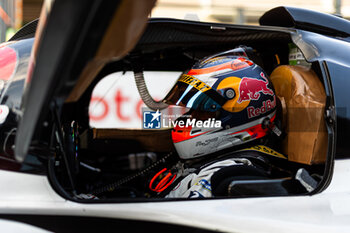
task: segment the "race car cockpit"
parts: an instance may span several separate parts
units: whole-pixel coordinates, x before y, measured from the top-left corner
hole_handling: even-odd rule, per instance
[[[80,199],[151,198],[197,198],[296,195],[314,192],[322,179],[327,147],[327,133],[323,114],[326,98],[323,86],[311,64],[295,65],[291,63],[281,64],[280,60],[289,61],[278,54],[274,54],[273,64],[265,65],[263,57],[268,56],[248,47],[240,47],[198,59],[192,57],[193,68],[187,67],[163,101],[155,101],[148,92],[144,77],[148,65],[146,61],[140,70],[140,60],[155,60],[148,58],[129,56],[120,62],[133,71],[139,94],[148,107],[140,110],[142,114],[151,112],[150,120],[155,120],[162,114],[162,110],[174,106],[182,108],[184,114],[174,120],[172,127],[145,129],[91,128],[82,131],[83,127],[79,121],[74,121],[65,127],[66,143],[70,144],[71,171],[72,179],[62,173],[65,165],[54,160],[54,174],[65,175],[56,177],[59,183],[66,183],[65,189],[74,193],[74,197]],[[168,62],[173,62],[173,53],[167,57],[162,56],[158,69],[170,68]],[[196,126],[198,120],[212,120],[210,127]],[[268,75],[261,67],[273,68]],[[248,53],[254,53],[254,57],[249,57]],[[154,61],[150,69],[155,70]],[[215,128],[215,121],[220,123]]]
[[[318,193],[327,186],[330,176],[332,149],[334,145],[334,117],[332,112],[333,100],[330,93],[330,85],[323,63],[318,60],[320,52],[310,45],[314,45],[316,34],[291,27],[269,25],[280,9],[274,10],[262,17],[262,26],[247,26],[198,22],[172,19],[148,19],[148,13],[129,2],[124,6],[134,10],[111,13],[116,20],[101,19],[110,22],[104,29],[96,23],[87,26],[86,31],[79,35],[80,26],[73,24],[74,28],[56,33],[55,26],[63,19],[53,16],[47,21],[48,33],[40,23],[37,32],[43,32],[43,39],[33,46],[32,58],[38,55],[36,65],[29,63],[29,70],[36,79],[27,80],[29,87],[23,100],[23,112],[19,117],[21,122],[16,133],[14,153],[18,161],[25,161],[27,154],[34,155],[41,160],[47,159],[47,172],[51,184],[60,195],[75,201],[85,201],[122,202],[268,196],[302,195]],[[96,109],[90,104],[94,101],[108,108],[104,100],[114,84],[121,86],[126,77],[132,77],[136,88],[132,96],[138,96],[142,99],[134,108],[140,128],[125,128],[121,126],[108,126],[96,127],[92,122]],[[153,96],[144,78],[151,73],[164,79],[155,83],[158,87],[174,81],[174,85],[160,98]],[[118,92],[113,95],[116,111],[121,117],[120,110],[123,97]],[[108,77],[108,84],[98,98],[93,97],[94,90]],[[135,26],[137,34],[131,33],[129,27],[120,24],[132,21],[127,26]],[[163,125],[160,119],[165,116],[164,110],[171,115]],[[105,4],[95,11],[104,15]],[[139,13],[139,17],[133,17],[125,12]],[[289,26],[291,16],[284,18]],[[142,22],[147,25],[142,35]],[[74,42],[65,44],[61,38]],[[37,51],[38,44],[46,48]],[[142,1],[150,10],[152,5]],[[83,16],[87,11],[77,9]],[[75,49],[80,50],[68,57]],[[170,72],[175,79],[170,80]]]

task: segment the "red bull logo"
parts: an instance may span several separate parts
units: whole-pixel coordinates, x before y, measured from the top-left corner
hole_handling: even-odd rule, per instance
[[[244,77],[241,81],[239,87],[239,96],[238,103],[242,103],[243,101],[254,100],[258,100],[260,97],[261,93],[265,94],[266,95],[274,95],[274,92],[268,86],[269,82],[265,76],[263,72],[261,72],[260,75],[264,80],[260,80],[255,78]]]
[[[275,96],[272,102],[271,100],[263,101],[263,102],[261,107],[255,108],[252,106],[247,108],[248,116],[248,118],[251,118],[256,117],[262,114],[264,114],[270,111],[276,107],[276,101]]]

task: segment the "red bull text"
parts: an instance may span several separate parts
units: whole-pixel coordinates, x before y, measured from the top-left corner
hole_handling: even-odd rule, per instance
[[[248,118],[251,118],[256,117],[267,112],[268,112],[276,107],[276,97],[274,97],[273,101],[269,100],[263,101],[262,105],[259,109],[259,107],[256,108],[252,106],[247,108],[248,116]]]

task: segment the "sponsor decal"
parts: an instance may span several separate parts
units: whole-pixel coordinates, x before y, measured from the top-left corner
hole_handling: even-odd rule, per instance
[[[222,56],[218,57],[207,59],[201,62],[200,65],[201,67],[209,63],[211,63],[211,65],[223,64],[222,63],[222,61],[227,60],[227,57],[220,57]]]
[[[255,108],[256,107],[251,106],[247,108],[248,116],[248,118],[251,118],[256,117],[267,112],[268,112],[276,107],[276,103],[275,96],[273,100],[274,101],[269,100],[263,101],[262,105],[259,109],[259,107]]]
[[[185,74],[181,76],[178,81],[181,82],[188,84],[192,86],[198,90],[202,92],[208,91],[211,87],[200,80],[190,75],[187,75]]]
[[[209,181],[204,179],[202,179],[195,185],[199,185],[201,186],[205,189],[209,191],[211,191],[211,185]]]
[[[265,154],[272,155],[270,156],[278,157],[283,159],[287,159],[288,158],[284,155],[266,146],[262,145],[257,145],[255,146],[241,150],[244,151],[251,150],[261,152]]]
[[[237,58],[239,59],[235,59],[232,63],[231,66],[232,70],[240,70],[244,68],[246,68],[253,65],[253,63],[251,61],[247,60],[244,58]]]
[[[206,146],[211,143],[213,142],[217,142],[218,141],[218,137],[210,139],[204,141],[200,141],[196,142],[196,147],[201,146]]]
[[[244,77],[241,81],[239,87],[239,98],[237,102],[240,103],[251,100],[257,100],[259,99],[261,94],[259,93],[262,93],[266,95],[272,95],[275,93],[268,86],[269,82],[265,76],[263,72],[261,72],[260,75],[264,80],[260,80],[255,78]]]
[[[231,58],[233,57],[221,57],[217,58],[211,59],[205,61],[200,64],[198,68],[191,69],[188,73],[187,75],[194,75],[192,76],[198,75],[209,74],[216,75],[220,73],[225,73],[227,72],[241,70],[253,65],[254,64],[250,61],[242,57],[234,59]],[[208,67],[203,67],[209,63]]]
[[[92,102],[96,102],[102,105],[102,111],[100,113],[96,114],[90,114],[90,119],[94,121],[98,121],[103,119],[106,118],[107,115],[109,111],[109,106],[107,102],[101,97],[99,97],[93,96],[90,101]]]

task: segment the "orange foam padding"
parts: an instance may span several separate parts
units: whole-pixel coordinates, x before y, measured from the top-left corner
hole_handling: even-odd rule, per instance
[[[283,152],[288,156],[288,160],[299,163],[308,164],[324,163],[326,159],[328,141],[324,114],[326,98],[324,87],[322,83],[313,70],[302,66],[293,66],[283,65],[276,68],[272,73],[270,77],[275,89],[277,95],[281,101],[283,109],[283,127],[287,135],[283,142]]]

